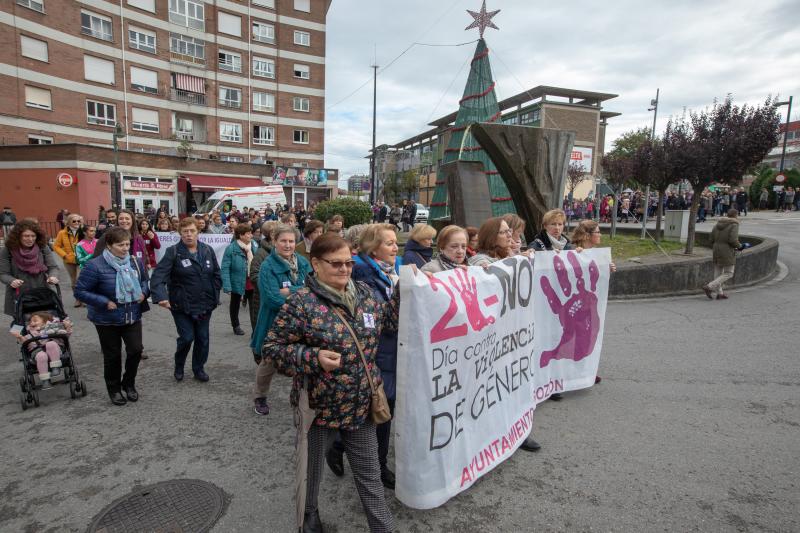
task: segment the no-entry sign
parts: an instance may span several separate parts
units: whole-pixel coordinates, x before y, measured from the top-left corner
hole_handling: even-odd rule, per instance
[[[776,182],[778,183],[782,183],[786,180],[786,176],[783,174],[778,174],[775,179]]]
[[[57,177],[58,184],[64,187],[70,187],[74,182],[73,176],[68,173],[60,173]]]

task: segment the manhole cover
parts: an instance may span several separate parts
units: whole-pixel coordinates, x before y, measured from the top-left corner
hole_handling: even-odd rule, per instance
[[[131,493],[114,501],[97,515],[88,529],[88,533],[123,533],[146,532],[173,533],[194,533],[207,532],[224,513],[227,502],[224,492],[218,487],[202,480],[178,479],[138,488]]]

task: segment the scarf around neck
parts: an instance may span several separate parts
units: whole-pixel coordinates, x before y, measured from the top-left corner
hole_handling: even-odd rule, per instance
[[[245,253],[247,265],[246,266],[247,275],[249,278],[251,265],[253,258],[252,245],[248,243],[245,243],[240,240],[236,239],[235,241],[240,248]]]
[[[350,279],[344,291],[338,290],[323,282],[317,277],[316,282],[327,292],[329,297],[336,303],[341,305],[348,309],[351,315],[355,315],[355,310],[357,299],[357,294],[354,282]]]
[[[89,255],[93,254],[97,243],[97,239],[88,240],[84,239],[77,244]]]
[[[389,280],[393,289],[399,279],[398,275],[395,271],[395,265],[388,263],[373,257],[373,259],[380,269],[386,276]]]
[[[568,243],[567,239],[563,235],[557,240],[548,233],[547,236],[551,243],[554,250],[563,250]]]
[[[293,253],[290,259],[286,259],[276,252],[275,253],[276,257],[286,265],[290,270],[290,276],[293,282],[296,283],[299,273],[299,269],[297,257],[296,253]]]
[[[449,259],[445,254],[441,253],[438,255],[438,259],[442,265],[446,270],[451,270],[459,267],[467,263],[465,262],[461,264],[455,262]]]
[[[132,259],[129,254],[122,258],[118,258],[107,249],[103,251],[102,256],[108,265],[112,267],[116,272],[116,277],[115,290],[117,303],[136,303],[142,295],[142,290],[137,269],[134,268],[131,263]]]
[[[48,269],[44,262],[42,253],[38,245],[35,242],[31,248],[25,248],[21,247],[16,250],[12,250],[11,254],[14,263],[21,271],[31,275],[37,275],[46,272]]]

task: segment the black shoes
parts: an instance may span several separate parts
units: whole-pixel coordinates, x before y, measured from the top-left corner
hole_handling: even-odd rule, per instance
[[[119,406],[126,405],[127,401],[125,397],[123,396],[121,392],[117,391],[117,392],[110,393],[110,396],[112,404]]]
[[[385,466],[381,468],[381,480],[385,488],[393,490],[395,489],[395,474]]]
[[[524,450],[532,452],[536,452],[540,450],[542,446],[538,442],[534,440],[532,435],[529,435],[521,445],[520,448]]]
[[[564,398],[563,397],[561,393],[553,393],[549,398],[550,400],[555,401],[560,401]]]
[[[174,377],[177,382],[178,382],[182,381],[184,377],[184,373],[183,369],[180,369],[176,368],[174,372]]]
[[[138,393],[133,385],[127,387],[123,387],[123,390],[128,401],[133,402],[138,401],[139,397]]]
[[[343,451],[338,449],[333,445],[326,454],[326,461],[329,467],[334,474],[338,477],[342,477],[344,473],[343,458]]]
[[[200,370],[194,373],[194,379],[195,379],[202,382],[207,382],[209,381],[209,377],[207,373],[202,370]]]
[[[233,328],[233,331],[235,335],[245,335],[245,333],[243,329],[240,327],[238,326]]]
[[[302,529],[302,533],[324,533],[318,510],[311,513],[306,513],[304,516],[304,521]]]
[[[707,286],[703,286],[702,288],[708,299],[713,299],[712,293],[711,289]]]

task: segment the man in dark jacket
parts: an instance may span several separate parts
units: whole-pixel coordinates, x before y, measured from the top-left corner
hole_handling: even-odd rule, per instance
[[[198,241],[197,221],[189,216],[181,221],[180,228],[181,241],[168,248],[153,273],[151,284],[153,300],[163,307],[171,310],[178,333],[174,376],[177,381],[182,381],[184,374],[184,366],[189,351],[193,343],[192,358],[192,368],[195,379],[205,382],[210,378],[204,370],[210,346],[209,330],[212,311],[220,304],[220,290],[222,286],[220,267],[213,249],[208,245]]]
[[[739,225],[737,209],[732,208],[727,211],[727,217],[719,220],[712,231],[709,239],[713,249],[714,280],[702,287],[705,293],[709,299],[723,300],[729,297],[723,293],[723,284],[734,276],[735,251],[741,247],[738,238]]]
[[[742,188],[735,194],[735,199],[737,210],[745,216],[747,216],[747,212],[748,196],[747,192]]]
[[[6,206],[0,214],[0,225],[3,229],[3,236],[7,236],[10,232],[12,228],[17,221],[17,217],[13,212],[10,207]]]

